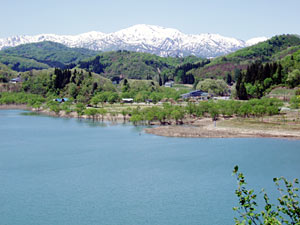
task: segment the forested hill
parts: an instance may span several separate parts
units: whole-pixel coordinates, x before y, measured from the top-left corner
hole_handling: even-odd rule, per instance
[[[125,51],[104,52],[90,59],[81,61],[78,66],[79,68],[83,69],[100,74],[108,78],[118,77],[122,75],[127,78],[134,79],[150,79],[159,80],[159,77],[164,80],[164,79],[173,78],[177,76],[176,69],[182,65],[188,64],[192,65],[192,64],[197,62],[202,61],[202,59],[194,56],[184,57],[185,58],[171,57],[160,57],[152,54],[146,53],[131,52],[124,50]]]
[[[287,87],[294,88],[300,85],[300,47],[298,50],[289,54],[285,56],[279,60],[272,62],[263,63],[259,61],[254,62],[248,67],[246,71],[241,73],[237,78],[236,86],[237,96],[240,99],[259,98],[263,96],[270,91],[270,90],[278,85],[282,86],[283,85]]]
[[[62,68],[75,66],[79,61],[99,54],[99,52],[86,49],[82,48],[70,48],[58,43],[48,41],[42,42],[22,45],[15,47],[5,49],[0,52],[0,63],[7,65],[12,69],[16,71],[27,71],[33,69],[44,69],[53,67],[57,67]]]
[[[218,57],[214,59],[208,64],[203,67],[194,68],[191,70],[187,71],[187,74],[193,74],[197,79],[210,78],[212,77],[217,78],[225,78],[229,74],[231,74],[233,78],[235,69],[246,70],[248,66],[256,61],[260,61],[263,63],[267,62],[271,62],[282,59],[284,57],[300,49],[300,40],[299,36],[295,35],[278,35],[280,36],[275,36],[268,40],[257,44],[253,46],[238,50],[235,52],[222,57]]]

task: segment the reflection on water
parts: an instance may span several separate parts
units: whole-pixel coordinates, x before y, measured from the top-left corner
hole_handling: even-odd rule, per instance
[[[84,124],[89,126],[90,127],[105,127],[108,125],[106,124],[108,123],[97,120],[87,119],[76,118],[78,119],[75,119],[78,124]]]
[[[28,112],[21,112],[20,115],[25,116],[40,116],[43,115],[37,112],[34,112],[30,111]]]

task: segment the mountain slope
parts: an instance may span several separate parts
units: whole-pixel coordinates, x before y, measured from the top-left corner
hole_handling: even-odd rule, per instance
[[[99,52],[81,48],[70,48],[58,43],[48,41],[44,42],[20,45],[16,47],[4,49],[5,50],[0,51],[0,62],[4,64],[8,65],[13,69],[17,71],[24,71],[32,69],[44,69],[52,67],[58,67],[63,68],[69,64],[76,63],[81,60],[87,58],[97,55]]]
[[[246,48],[238,50],[237,51],[227,55],[213,59],[210,63],[202,67],[196,68],[189,71],[187,73],[199,78],[221,77],[225,77],[229,73],[233,75],[234,70],[238,69],[245,70],[249,65],[257,60],[263,62],[269,62],[277,60],[283,57],[296,51],[300,48],[300,38],[296,35],[279,35],[272,38],[268,40]]]
[[[122,51],[118,51],[106,52],[101,53],[97,56],[86,60],[80,61],[78,65],[79,68],[94,72],[100,74],[105,77],[110,78],[123,76],[127,78],[134,79],[159,79],[159,74],[162,77],[169,78],[173,75],[176,68],[178,66],[185,63],[192,63],[197,62],[202,60],[194,56],[184,57],[185,58],[164,57],[160,57],[152,54],[126,51],[127,50]]]
[[[69,47],[75,47],[86,48],[99,51],[126,50],[140,52],[145,52],[162,56],[184,56],[193,55],[201,57],[214,57],[226,54],[247,46],[255,44],[266,39],[267,38],[258,38],[252,39],[246,42],[244,41],[226,37],[216,34],[201,34],[197,35],[185,34],[175,29],[165,28],[159,26],[145,25],[137,25],[112,33],[107,34],[99,32],[91,32],[73,36],[67,35],[44,34],[33,36],[16,36],[3,39],[0,39],[0,49],[16,46],[21,44],[46,41],[51,41],[63,44]]]

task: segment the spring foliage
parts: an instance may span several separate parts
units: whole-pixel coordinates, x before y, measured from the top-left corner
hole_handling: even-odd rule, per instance
[[[258,195],[254,191],[253,189],[247,189],[246,185],[245,176],[238,171],[238,166],[235,166],[233,172],[237,180],[238,186],[235,192],[239,202],[238,206],[232,209],[237,212],[240,216],[235,218],[235,225],[249,225],[253,224],[258,225],[300,225],[300,212],[298,190],[299,192],[299,183],[297,178],[292,183],[283,177],[278,178],[274,178],[273,180],[280,194],[277,205],[271,203],[270,199],[267,193],[263,189],[264,208],[259,212],[257,200]]]

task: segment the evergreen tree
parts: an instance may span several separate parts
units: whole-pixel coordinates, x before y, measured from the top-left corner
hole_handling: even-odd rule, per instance
[[[160,74],[159,77],[159,85],[162,86],[162,80]]]
[[[229,85],[231,85],[232,81],[232,77],[230,73],[227,74],[226,83]]]
[[[270,77],[271,75],[271,69],[269,63],[266,63],[264,67],[263,65],[263,76],[261,81],[264,81],[265,79]]]
[[[93,93],[97,90],[98,86],[99,85],[95,82],[94,81],[92,89],[92,93]]]
[[[248,98],[247,92],[243,81],[240,85],[239,98],[241,100],[247,100]]]
[[[129,92],[130,88],[130,86],[128,80],[125,78],[123,82],[122,91],[123,92]]]
[[[241,75],[241,70],[239,69],[235,69],[234,72],[234,80],[237,81]]]
[[[237,82],[236,86],[236,90],[237,98],[241,100],[247,100],[248,98],[247,92],[245,87],[243,79],[244,75],[245,74],[241,74],[238,79]]]
[[[283,83],[282,82],[282,69],[283,69],[281,64],[278,65],[277,74],[277,84]]]

